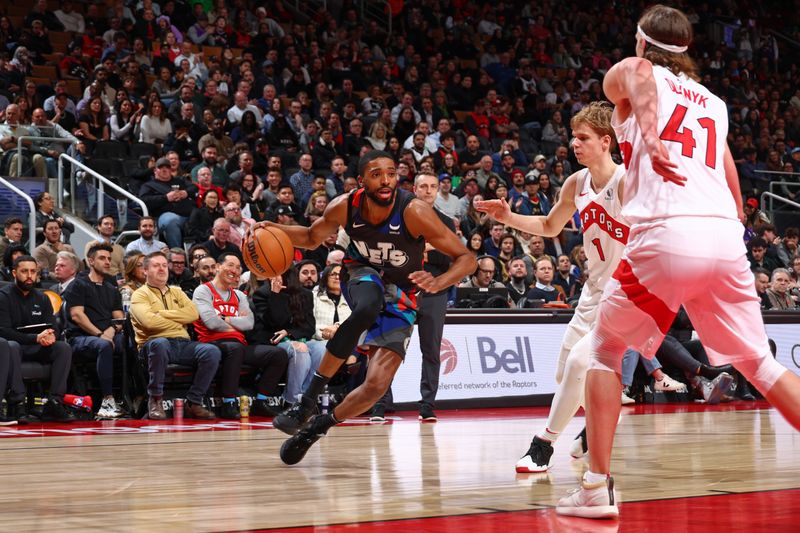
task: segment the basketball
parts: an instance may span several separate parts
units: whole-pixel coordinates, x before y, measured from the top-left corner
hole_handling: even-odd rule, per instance
[[[242,244],[242,254],[245,262],[251,273],[261,278],[271,278],[283,274],[292,264],[294,253],[294,247],[288,235],[282,230],[276,227],[263,227],[251,232]]]

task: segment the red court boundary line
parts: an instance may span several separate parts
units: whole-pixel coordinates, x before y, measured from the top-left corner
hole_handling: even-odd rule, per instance
[[[254,430],[274,429],[270,419],[253,417],[242,422],[220,419],[209,421],[191,419],[158,421],[144,420],[79,421],[68,424],[48,423],[39,423],[4,427],[0,428],[0,441],[11,438],[84,436],[91,435],[137,435],[159,433],[164,434],[183,433],[188,432]],[[623,407],[623,415],[667,414],[673,413],[751,411],[771,408],[766,401],[750,402],[737,401],[718,405],[708,405],[701,403],[641,404]],[[440,423],[455,422],[465,420],[474,421],[478,419],[490,420],[531,419],[546,418],[549,412],[550,406],[538,407],[488,408],[475,409],[443,410],[438,411]],[[386,423],[419,423],[416,410],[389,414]],[[369,422],[367,418],[357,418],[344,422],[344,426],[379,426],[383,424]]]
[[[725,493],[692,497],[682,497],[621,503],[619,520],[593,520],[558,516],[553,509],[543,509],[519,511],[495,511],[485,513],[334,524],[315,526],[238,530],[234,533],[271,533],[277,531],[289,533],[349,533],[355,531],[390,531],[394,533],[472,533],[521,531],[582,532],[637,532],[655,530],[706,532],[712,529],[723,531],[797,531],[797,521],[800,516],[800,507],[796,504],[800,496],[800,488],[736,493]]]

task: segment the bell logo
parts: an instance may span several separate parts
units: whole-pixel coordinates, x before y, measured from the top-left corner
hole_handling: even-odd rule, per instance
[[[445,375],[451,373],[456,369],[458,361],[458,355],[456,349],[450,341],[444,338],[442,338],[440,349],[440,361],[442,365],[442,374]]]

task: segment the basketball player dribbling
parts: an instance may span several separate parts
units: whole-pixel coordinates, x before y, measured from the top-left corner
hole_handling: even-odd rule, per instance
[[[590,339],[588,335],[595,321],[597,307],[604,287],[619,263],[629,232],[627,221],[621,216],[624,181],[624,167],[613,162],[610,153],[616,143],[611,121],[612,108],[608,103],[594,102],[584,108],[572,118],[570,124],[573,134],[572,148],[579,163],[588,167],[573,174],[565,180],[558,201],[547,216],[527,216],[511,212],[505,199],[476,202],[475,207],[507,225],[532,234],[550,237],[558,236],[577,209],[581,217],[584,248],[587,256],[589,277],[583,288],[578,305],[564,335],[556,375],[559,386],[554,397],[546,425],[533,438],[528,451],[516,464],[517,473],[546,472],[553,452],[553,444],[583,403],[586,375],[590,359]],[[572,456],[579,457],[585,453],[585,432],[581,432],[573,447]]]
[[[327,343],[326,352],[315,375],[300,400],[273,420],[274,427],[292,436],[281,446],[280,457],[285,464],[295,464],[303,459],[309,448],[334,425],[368,410],[384,395],[403,359],[412,333],[416,315],[416,293],[418,289],[437,294],[475,271],[477,261],[453,232],[448,230],[429,205],[397,187],[398,179],[394,160],[387,152],[373,151],[362,156],[359,165],[361,188],[333,199],[321,216],[309,227],[280,225],[261,222],[252,227],[276,226],[284,230],[296,247],[314,249],[342,226],[350,237],[341,276],[342,293],[353,311]],[[317,415],[317,398],[331,378],[357,346],[368,351],[370,358],[365,382],[348,394],[332,413]],[[436,277],[423,269],[423,256],[426,242],[453,259],[449,269]]]
[[[604,93],[616,105],[612,121],[627,169],[623,214],[632,225],[622,260],[600,299],[597,323],[591,333],[591,362],[587,376],[586,401],[589,470],[584,475],[580,488],[558,502],[556,513],[591,518],[615,518],[619,514],[610,467],[613,440],[620,409],[621,363],[624,350],[630,345],[649,358],[655,353],[682,303],[713,365],[732,363],[795,428],[800,428],[800,377],[784,368],[771,355],[742,238],[743,209],[735,165],[727,144],[728,123],[725,103],[696,81],[697,67],[686,53],[693,36],[690,22],[681,11],[657,4],[642,14],[636,37],[636,57],[626,59],[613,67],[604,78]]]

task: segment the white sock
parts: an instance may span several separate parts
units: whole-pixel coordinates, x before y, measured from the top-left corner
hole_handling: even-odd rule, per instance
[[[559,435],[559,432],[553,432],[548,428],[544,428],[542,431],[538,432],[536,436],[541,439],[552,443],[556,441]]]
[[[605,482],[608,477],[608,474],[600,474],[589,471],[584,473],[584,481],[588,484],[592,484],[601,482]]]

